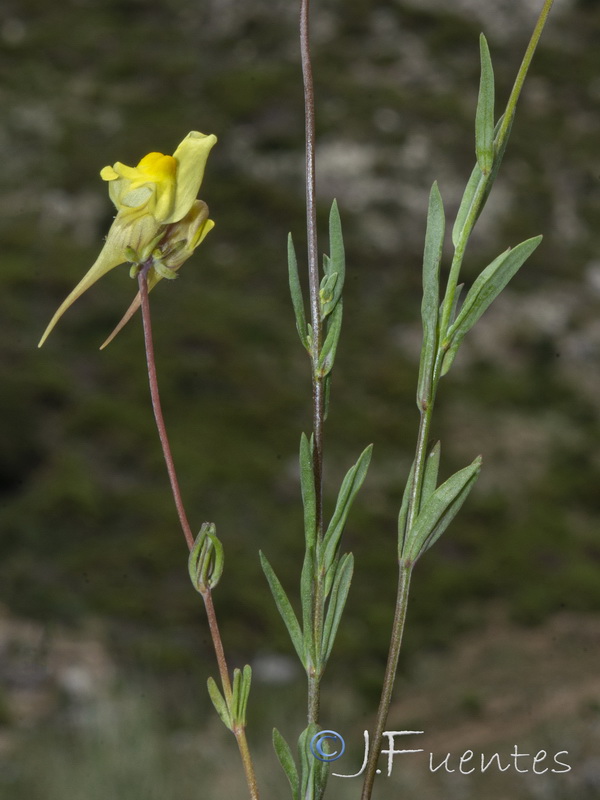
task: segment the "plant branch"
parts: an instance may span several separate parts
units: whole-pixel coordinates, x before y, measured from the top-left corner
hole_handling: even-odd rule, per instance
[[[318,260],[315,161],[315,110],[309,34],[309,0],[301,0],[300,15],[300,42],[305,112],[306,160],[306,201],[310,306],[311,328],[310,350],[312,369],[313,420],[313,470],[315,489],[317,543],[323,538],[323,500],[322,483],[323,461],[323,431],[325,412],[325,384],[319,368],[319,358],[322,346],[322,325],[319,293],[320,283]],[[316,563],[313,575],[313,634],[315,638],[316,652],[319,653],[322,636],[324,610],[323,605],[323,577]],[[317,723],[319,718],[321,665],[316,663],[308,669],[309,690],[308,723]]]
[[[148,293],[147,274],[150,266],[147,262],[139,271],[138,276],[147,366],[152,404],[157,428],[180,524],[190,551],[194,544],[194,538],[183,503],[161,406],[153,343],[150,307]],[[224,693],[228,706],[231,706],[233,693],[223,646],[210,588],[202,594]],[[259,796],[257,783],[245,733],[245,726],[234,726],[233,732],[236,738],[243,765],[251,800],[258,800]]]

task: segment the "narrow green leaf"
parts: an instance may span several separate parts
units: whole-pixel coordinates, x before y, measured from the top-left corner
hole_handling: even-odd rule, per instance
[[[324,556],[319,559],[319,563],[327,571],[335,557],[337,548],[350,510],[355,497],[365,479],[370,463],[373,446],[369,444],[361,454],[356,462],[348,471],[342,483],[339,491],[335,509],[332,517],[323,539],[321,552]]]
[[[492,169],[494,157],[494,73],[488,45],[485,36],[481,33],[480,41],[481,76],[478,101],[476,113],[476,152],[477,162],[483,174],[487,175]]]
[[[473,225],[478,218],[484,206],[500,166],[508,140],[507,136],[500,150],[496,147],[496,140],[494,140],[495,156],[491,173],[487,176],[483,174],[478,163],[475,164],[466,186],[452,232],[452,241],[455,249],[463,237],[464,230],[471,213],[474,202],[479,196],[478,207],[473,221]],[[495,137],[499,132],[503,118],[501,116],[493,132]]]
[[[423,331],[423,341],[421,353],[417,397],[419,408],[430,398],[433,369],[437,350],[437,337],[439,300],[439,276],[445,228],[445,220],[443,202],[436,182],[434,182],[430,192],[423,262],[423,298],[421,308]]]
[[[216,683],[212,677],[208,677],[207,684],[208,692],[211,700],[219,716],[228,729],[233,730],[233,722],[227,704]]]
[[[289,284],[293,307],[295,315],[297,329],[301,342],[306,349],[309,350],[309,345],[307,333],[307,326],[302,291],[299,276],[295,250],[291,233],[288,236],[288,268]]]
[[[354,562],[352,553],[343,556],[340,560],[333,583],[323,630],[322,661],[322,666],[325,666],[330,656],[346,602],[352,578]]]
[[[300,590],[301,598],[302,616],[303,650],[305,654],[304,665],[307,670],[318,663],[318,655],[315,651],[315,641],[313,635],[313,597],[315,581],[315,568],[314,547],[307,547],[305,553],[301,575]]]
[[[415,561],[419,555],[425,542],[430,535],[435,532],[439,525],[443,525],[449,508],[454,502],[471,478],[479,472],[481,465],[481,457],[477,457],[472,464],[456,473],[452,476],[439,487],[435,491],[424,505],[409,534],[407,550],[410,559]]]
[[[277,728],[273,728],[273,746],[280,764],[289,782],[293,800],[300,800],[300,781],[297,768],[290,748],[286,741]]]
[[[298,741],[298,751],[300,763],[300,800],[316,800],[314,773],[316,760],[314,756],[310,751],[310,742],[313,736],[318,732],[319,728],[315,723],[311,723],[300,735]]]
[[[326,337],[319,356],[318,367],[318,372],[321,377],[326,377],[331,371],[333,367],[341,330],[343,313],[343,302],[340,298],[337,302],[334,309],[329,317]]]
[[[426,461],[421,496],[421,506],[424,505],[436,489],[438,476],[441,451],[441,443],[438,441],[432,449],[429,454]]]
[[[446,374],[450,367],[463,338],[474,325],[538,246],[542,239],[542,235],[527,240],[501,254],[483,270],[473,284],[466,297],[462,307],[455,321],[448,331],[447,340],[450,344],[442,365],[442,375]]]
[[[313,737],[320,730],[318,725],[311,723],[300,735],[298,742],[298,748],[300,759],[300,800],[320,800],[323,796],[329,772],[329,765],[325,762],[319,760],[310,752],[310,744]]]
[[[337,202],[334,198],[330,211],[329,220],[329,236],[330,256],[327,265],[328,274],[336,273],[337,277],[334,291],[332,299],[329,305],[330,311],[334,308],[340,299],[343,291],[345,280],[345,253],[341,221]]]
[[[467,482],[462,490],[453,502],[448,507],[441,520],[426,539],[419,553],[419,557],[435,543],[440,538],[459,511],[477,480],[479,472],[476,472]]]
[[[316,497],[314,477],[313,448],[306,435],[302,433],[300,442],[299,457],[301,490],[304,512],[305,539],[309,547],[313,547],[316,539]]]
[[[289,600],[280,582],[267,559],[262,552],[259,552],[262,567],[270,588],[276,605],[287,629],[295,649],[302,664],[305,665],[305,658],[303,650],[303,639],[302,634],[298,620]]]
[[[407,535],[406,527],[407,525],[408,511],[414,476],[415,465],[413,460],[404,489],[398,520],[398,555],[400,559],[403,557]]]

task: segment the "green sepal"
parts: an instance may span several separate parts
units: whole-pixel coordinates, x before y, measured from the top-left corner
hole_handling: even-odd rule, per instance
[[[300,282],[296,255],[291,232],[288,236],[288,272],[290,292],[295,315],[296,325],[300,340],[304,347],[310,352],[310,346],[302,290]]]
[[[286,741],[277,728],[273,728],[273,745],[276,755],[283,770],[289,782],[292,794],[292,800],[300,800],[300,780],[297,767],[290,748]]]
[[[458,511],[462,502],[457,506],[455,502],[469,483],[471,487],[481,468],[481,457],[477,457],[470,465],[457,472],[441,485],[430,497],[424,505],[409,534],[406,551],[409,559],[414,563],[424,550],[425,543],[430,546],[428,540],[437,540],[446,529]],[[466,493],[462,501],[466,498]]]
[[[341,330],[343,314],[343,302],[340,298],[337,302],[329,318],[327,328],[327,333],[319,357],[317,370],[319,377],[324,378],[330,373],[333,367]]]
[[[473,284],[467,295],[459,313],[454,323],[448,330],[446,340],[450,343],[442,363],[442,376],[447,373],[455,357],[457,351],[464,337],[474,325],[538,246],[542,239],[542,235],[527,240],[501,254],[483,270]]]
[[[232,716],[234,725],[241,727],[245,727],[246,723],[246,716],[247,704],[251,685],[252,671],[250,665],[245,665],[242,672],[238,667],[234,669],[233,685],[232,692]]]
[[[222,574],[224,562],[223,546],[216,535],[216,528],[214,523],[202,523],[201,529],[190,552],[188,560],[188,570],[193,586],[198,592],[203,593],[216,587]]]
[[[481,74],[478,101],[476,112],[475,133],[477,162],[481,171],[485,175],[489,174],[493,166],[494,156],[494,96],[495,92],[493,67],[489,49],[485,36],[480,34],[480,43]]]
[[[310,442],[305,434],[302,433],[300,442],[299,457],[301,488],[301,492],[304,511],[304,516],[305,538],[307,546],[312,547],[316,540],[316,496],[314,476],[313,450],[312,437]]]
[[[233,722],[230,711],[225,700],[213,678],[209,677],[207,681],[207,686],[209,695],[214,707],[222,721],[229,730],[233,730]]]
[[[306,666],[302,633],[300,627],[298,620],[289,600],[279,580],[267,559],[261,551],[259,553],[262,567],[272,593],[275,603],[287,629],[295,649],[302,664]]]
[[[423,335],[417,394],[417,403],[420,408],[430,398],[433,371],[437,350],[437,341],[439,298],[439,275],[445,228],[444,204],[436,181],[430,191],[423,261],[423,298],[421,308]]]
[[[322,649],[322,668],[326,665],[332,650],[348,595],[353,573],[354,562],[353,555],[349,553],[342,556],[337,567],[333,583],[323,630]]]
[[[324,536],[320,552],[319,564],[327,571],[334,560],[339,542],[350,510],[355,497],[365,479],[371,460],[373,445],[368,445],[359,457],[357,461],[348,471],[341,485],[333,515]]]

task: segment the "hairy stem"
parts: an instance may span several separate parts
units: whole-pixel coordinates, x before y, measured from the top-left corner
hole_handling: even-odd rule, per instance
[[[160,398],[153,343],[150,307],[148,294],[147,273],[150,265],[144,265],[137,275],[140,294],[145,348],[151,398],[158,433],[166,464],[173,496],[182,530],[190,551],[194,544],[194,539],[184,506],[164,420]],[[226,701],[230,706],[232,698],[232,689],[222,641],[210,589],[202,594],[221,679],[222,686]],[[257,783],[245,733],[245,727],[234,727],[233,732],[236,738],[243,765],[251,800],[258,800],[259,796]]]

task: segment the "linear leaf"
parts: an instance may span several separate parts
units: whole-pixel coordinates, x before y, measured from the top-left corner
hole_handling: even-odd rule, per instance
[[[291,233],[288,236],[288,270],[289,284],[293,307],[295,315],[297,329],[301,342],[306,349],[309,350],[309,346],[307,334],[307,326],[302,291],[299,277],[296,254]]]
[[[352,553],[343,556],[340,560],[333,583],[323,631],[322,666],[326,664],[330,656],[347,598],[352,578],[354,562]]]
[[[415,465],[413,460],[405,486],[398,518],[398,557],[402,559],[406,537],[406,528],[410,498],[414,476],[414,471]]]
[[[343,313],[343,302],[340,298],[337,302],[333,311],[328,321],[326,337],[319,356],[318,367],[318,372],[321,377],[326,377],[331,371],[333,367],[341,330]]]
[[[233,730],[233,722],[227,704],[216,683],[212,677],[208,677],[207,684],[208,692],[211,700],[219,716],[228,729]]]
[[[438,476],[441,451],[441,443],[438,441],[427,456],[421,493],[421,506],[424,505],[436,489]]]
[[[448,331],[447,340],[451,343],[442,366],[442,375],[446,374],[450,367],[460,344],[466,334],[474,325],[538,246],[542,239],[542,235],[527,240],[501,254],[484,269],[473,284],[466,297],[462,307],[455,321]]]
[[[331,313],[337,304],[341,297],[344,286],[345,278],[345,253],[342,229],[337,201],[334,199],[330,210],[329,221],[329,236],[330,258],[326,260],[325,265],[326,275],[337,274],[332,299],[324,308],[325,315]]]
[[[305,535],[307,546],[313,546],[316,539],[316,496],[314,476],[313,450],[312,444],[303,432],[300,439],[299,457],[301,490],[304,512],[304,519]]]
[[[280,582],[267,559],[262,552],[259,552],[261,564],[273,596],[276,605],[287,629],[295,649],[302,664],[305,665],[305,658],[303,648],[303,641],[302,634],[298,620],[289,600]]]
[[[439,276],[445,228],[444,204],[436,181],[430,191],[423,263],[423,298],[421,308],[423,335],[417,395],[417,401],[419,406],[430,397],[432,376],[437,349],[437,338],[439,299]]]
[[[467,482],[462,490],[448,508],[438,524],[426,539],[419,553],[419,557],[437,541],[445,531],[456,515],[462,506],[478,478],[479,472],[476,472]]]
[[[280,764],[290,784],[293,800],[300,800],[299,796],[300,782],[297,768],[290,748],[286,741],[277,728],[273,728],[273,746]]]
[[[476,113],[476,155],[478,164],[483,174],[487,175],[492,170],[494,156],[494,73],[488,45],[485,36],[481,33],[480,41],[481,76],[478,101]]]
[[[437,526],[443,523],[449,508],[454,502],[471,478],[479,472],[481,465],[481,457],[477,457],[469,466],[464,468],[453,475],[438,488],[424,505],[409,534],[409,540],[407,550],[410,559],[414,561],[418,557],[427,538],[436,530]]]
[[[318,660],[318,655],[315,651],[315,641],[313,635],[313,617],[314,577],[315,567],[314,548],[311,546],[306,548],[301,576],[300,590],[301,598],[302,615],[303,649],[305,656],[303,663],[306,669],[311,665],[317,664]]]
[[[495,138],[494,142],[494,149],[495,155],[492,169],[489,175],[484,175],[477,161],[473,169],[466,186],[452,232],[452,244],[457,247],[463,235],[464,228],[471,211],[474,200],[480,189],[480,182],[484,183],[483,191],[480,197],[479,205],[473,223],[477,220],[484,207],[494,181],[499,169],[506,147],[508,139],[508,133],[499,149]],[[494,131],[494,137],[498,134],[503,120],[501,116],[496,125]]]
[[[339,491],[335,509],[323,540],[322,550],[323,556],[319,561],[326,571],[332,563],[335,556],[338,544],[350,510],[355,497],[365,479],[371,459],[373,446],[369,444],[359,457],[357,461],[348,471],[342,483]]]

